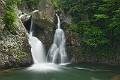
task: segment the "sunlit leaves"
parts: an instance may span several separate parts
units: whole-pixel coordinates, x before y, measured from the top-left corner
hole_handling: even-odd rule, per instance
[[[95,19],[99,20],[102,19],[104,19],[108,18],[110,17],[104,14],[96,14],[94,15]]]
[[[88,45],[95,46],[104,45],[108,43],[108,41],[105,37],[105,34],[101,31],[102,30],[96,27],[88,27],[90,28],[86,28],[85,32],[84,30],[83,42]]]

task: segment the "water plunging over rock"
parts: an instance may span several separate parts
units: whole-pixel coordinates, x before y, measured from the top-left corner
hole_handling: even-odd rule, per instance
[[[45,54],[44,47],[41,41],[37,38],[32,35],[32,31],[29,35],[29,43],[31,46],[31,51],[34,63],[37,64],[41,63],[45,63]]]
[[[33,36],[33,20],[31,20],[30,33],[28,34],[29,40],[28,38],[29,43],[31,46],[31,51],[34,63],[34,64],[38,64],[45,63],[46,62],[45,53],[44,47],[43,44],[37,37]]]
[[[60,27],[60,19],[58,15],[56,14],[58,21],[57,28],[55,32],[54,39],[53,43],[50,49],[49,48],[48,57],[50,61],[50,62],[55,63],[66,63],[67,57],[67,55],[65,49],[65,44],[66,40],[65,37],[64,32]]]
[[[45,52],[44,47],[42,43],[37,37],[33,36],[33,31],[32,30],[33,26],[33,22],[31,19],[31,24],[30,33],[28,34],[29,40],[28,38],[29,42],[30,46],[31,44],[31,51],[34,63],[35,64],[45,63]]]

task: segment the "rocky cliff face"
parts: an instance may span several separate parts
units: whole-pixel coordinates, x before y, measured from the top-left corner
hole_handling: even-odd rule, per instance
[[[15,23],[16,27],[16,31],[15,34],[11,34],[8,30],[4,30],[5,26],[3,21],[2,18],[4,14],[4,0],[0,0],[0,5],[1,3],[0,10],[0,14],[3,14],[1,15],[0,15],[1,19],[0,17],[0,69],[3,68],[10,68],[24,66],[28,66],[32,64],[32,58],[30,52],[30,47],[27,40],[27,36],[26,33],[27,33],[25,28],[19,19],[17,18]]]

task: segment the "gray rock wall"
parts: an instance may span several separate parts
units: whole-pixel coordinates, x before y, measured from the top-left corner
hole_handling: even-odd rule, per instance
[[[23,66],[22,67],[26,66],[30,66],[32,63],[32,59],[30,49],[30,45],[28,43],[26,32],[27,34],[27,32],[25,28],[19,19],[17,18],[15,23],[16,29],[15,34],[10,33],[9,31],[4,29],[5,27],[4,23],[2,19],[2,18],[4,15],[4,6],[1,5],[4,5],[4,0],[0,0],[0,14],[3,14],[1,15],[0,15],[1,19],[0,17],[0,69],[4,69],[5,67],[5,69],[17,67]]]

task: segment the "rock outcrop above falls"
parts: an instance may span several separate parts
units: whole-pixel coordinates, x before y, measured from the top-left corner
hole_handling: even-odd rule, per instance
[[[40,39],[43,43],[44,45],[45,43],[45,47],[48,52],[48,50],[49,48],[52,43],[53,38],[54,36],[53,37],[54,33],[54,30],[55,26],[56,26],[54,22],[55,20],[54,21],[55,17],[54,19],[55,15],[55,11],[51,3],[49,2],[47,2],[44,6],[44,8],[40,6],[39,7],[38,9],[40,10],[35,10],[31,12],[30,13],[31,16],[28,20],[27,17],[28,16],[30,15],[23,16],[22,21],[23,22],[25,26],[29,33],[30,30],[31,22],[33,23],[32,26],[33,35]],[[23,10],[22,12],[24,12]]]

